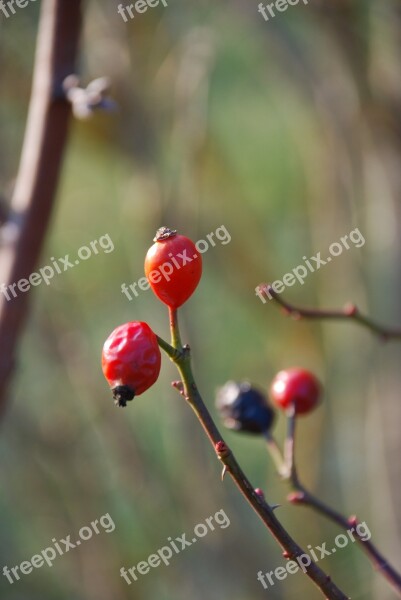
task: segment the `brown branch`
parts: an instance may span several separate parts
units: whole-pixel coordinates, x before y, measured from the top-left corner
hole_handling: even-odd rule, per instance
[[[359,522],[356,517],[346,517],[323,502],[308,491],[300,481],[295,459],[295,450],[296,418],[295,411],[287,414],[288,420],[287,434],[285,444],[285,458],[280,460],[280,450],[271,434],[267,437],[268,449],[272,455],[279,474],[289,482],[294,491],[287,498],[292,504],[307,506],[330,520],[346,531],[352,530],[355,539],[367,555],[373,565],[393,587],[401,598],[401,576],[370,540],[363,540],[357,529]]]
[[[296,320],[307,319],[320,319],[343,320],[348,319],[352,320],[358,324],[367,328],[373,333],[379,336],[381,340],[386,341],[390,339],[401,339],[401,329],[389,328],[381,325],[360,313],[356,305],[349,303],[341,310],[325,310],[301,308],[293,305],[284,300],[275,292],[270,284],[261,283],[257,288],[259,297],[264,297],[272,299],[284,309],[284,313]]]
[[[20,164],[8,220],[2,227],[2,244],[0,252],[0,283],[10,286],[22,279],[27,279],[34,270],[41,252],[54,202],[66,139],[71,107],[63,96],[62,87],[64,79],[74,71],[81,26],[81,0],[43,0],[38,33],[31,98]],[[29,291],[22,292],[17,289],[17,298],[8,290],[9,301],[3,291],[0,300],[0,414],[4,410],[6,393],[15,362],[18,342],[27,316]]]
[[[174,382],[173,385],[186,400],[196,415],[223,466],[223,478],[225,473],[229,474],[245,499],[257,514],[284,551],[284,556],[289,559],[294,560],[305,554],[303,550],[289,534],[274,514],[274,509],[257,493],[241,468],[234,455],[225,443],[198,390],[192,371],[189,346],[181,346],[180,335],[176,310],[170,310],[171,345],[158,337],[158,343],[176,365],[181,377],[181,382]],[[340,590],[326,573],[316,564],[312,562],[306,569],[306,574],[316,585],[328,600],[347,600],[347,596]]]

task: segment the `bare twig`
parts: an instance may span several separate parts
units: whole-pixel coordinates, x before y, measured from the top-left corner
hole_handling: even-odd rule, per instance
[[[346,319],[350,319],[367,328],[373,333],[377,335],[384,341],[391,339],[401,339],[401,329],[389,328],[381,325],[375,322],[368,317],[361,314],[357,306],[351,303],[346,304],[342,310],[329,310],[309,309],[297,307],[284,300],[275,292],[270,284],[261,283],[258,287],[261,296],[264,296],[275,301],[284,309],[284,313],[296,320],[300,320],[304,318],[309,319],[332,319],[336,320]]]
[[[341,528],[347,531],[352,530],[355,539],[363,549],[374,566],[388,581],[398,593],[401,597],[401,575],[389,564],[388,560],[384,557],[370,540],[364,540],[362,535],[358,531],[358,521],[355,516],[347,518],[337,511],[333,509],[317,498],[306,489],[300,481],[295,459],[295,449],[296,419],[295,410],[287,414],[288,424],[284,455],[280,461],[280,451],[277,444],[270,433],[268,443],[268,449],[272,456],[277,468],[278,473],[289,482],[294,491],[289,494],[288,499],[291,503],[307,506],[334,522]]]
[[[32,91],[22,154],[8,221],[1,229],[0,278],[3,294],[0,299],[0,346],[2,350],[0,360],[0,414],[4,408],[6,391],[14,365],[18,341],[28,312],[28,291],[16,293],[16,298],[9,288],[22,279],[27,279],[34,270],[41,252],[53,206],[66,139],[71,107],[62,94],[63,80],[74,71],[81,26],[81,0],[43,0],[37,42]],[[6,288],[9,298],[3,293]]]
[[[89,83],[86,88],[80,86],[79,78],[75,75],[70,75],[63,81],[63,88],[66,98],[71,104],[74,116],[78,119],[84,120],[90,118],[97,110],[110,111],[115,110],[117,106],[115,102],[108,97],[111,85],[109,79],[105,77],[98,78]]]
[[[274,514],[274,507],[270,506],[260,494],[253,487],[239,465],[231,450],[227,447],[198,390],[192,371],[189,346],[181,346],[177,315],[176,310],[170,310],[171,345],[160,338],[158,340],[161,347],[176,365],[182,380],[173,384],[184,397],[195,413],[215,450],[218,458],[223,465],[223,474],[228,473],[245,498],[281,546],[286,557],[293,560],[302,555],[304,551],[292,538],[284,528]],[[306,569],[306,573],[323,593],[326,599],[333,600],[339,599],[347,600],[347,596],[336,586],[329,576],[320,569],[313,561]]]

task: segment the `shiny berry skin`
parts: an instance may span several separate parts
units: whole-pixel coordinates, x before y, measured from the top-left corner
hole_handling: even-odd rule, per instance
[[[300,368],[294,367],[279,372],[275,377],[272,383],[270,392],[273,400],[281,409],[286,410],[294,404],[296,414],[305,414],[310,412],[319,404],[321,390],[321,386],[317,378],[310,371]]]
[[[172,309],[176,309],[186,302],[195,290],[200,280],[202,272],[202,258],[194,243],[188,238],[182,235],[177,235],[176,231],[163,227],[157,231],[154,245],[148,250],[145,260],[145,274],[154,293],[159,299]]]
[[[262,434],[270,430],[274,421],[275,414],[273,409],[268,403],[264,395],[258,390],[251,386],[250,382],[239,382],[230,381],[217,391],[216,406],[224,420],[224,424],[227,428],[255,434]]]
[[[102,371],[112,390],[116,406],[126,406],[126,402],[143,393],[155,383],[159,376],[161,365],[161,355],[156,336],[147,323],[136,321],[126,323],[114,329],[104,344],[102,355]]]

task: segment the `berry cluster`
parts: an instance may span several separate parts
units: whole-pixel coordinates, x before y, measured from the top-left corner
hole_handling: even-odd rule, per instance
[[[216,399],[216,406],[223,420],[225,426],[230,429],[256,434],[268,434],[274,424],[275,416],[274,410],[265,395],[248,382],[237,383],[229,380],[218,392]],[[307,370],[293,367],[279,372],[275,377],[271,385],[271,396],[277,407],[289,414],[293,412],[296,416],[311,412],[319,403],[321,387],[316,377]]]
[[[161,356],[158,338],[147,323],[135,321],[118,326],[107,339],[103,347],[102,360],[103,373],[111,388],[116,405],[122,406],[151,387],[156,381],[159,375],[161,364]],[[148,251],[145,258],[145,274],[155,295],[173,311],[183,305],[194,292],[200,280],[202,272],[202,260],[193,242],[188,238],[167,227],[162,227],[156,233],[154,243]],[[274,423],[274,411],[263,394],[246,382],[236,383],[231,381],[221,388],[218,394],[216,403],[227,427],[233,429],[257,434],[268,432]],[[291,368],[278,373],[271,384],[271,396],[277,406],[286,411],[294,411],[296,415],[309,413],[318,404],[320,393],[320,384],[313,374],[301,368]],[[169,276],[164,278],[159,275],[167,264],[176,267],[168,270]]]
[[[161,347],[177,367],[182,380],[173,382],[173,386],[183,395],[194,411],[214,447],[217,457],[224,464],[222,477],[228,472],[240,491],[284,549],[285,558],[304,554],[301,548],[277,520],[261,489],[254,489],[236,460],[234,454],[224,441],[200,395],[192,372],[189,346],[182,346],[176,310],[189,299],[199,283],[202,272],[202,260],[193,241],[164,226],[157,231],[153,246],[148,250],[145,260],[145,274],[154,293],[169,309],[171,335],[171,345],[155,334],[146,322],[134,321],[118,326],[110,335],[104,344],[102,356],[103,373],[111,388],[116,405],[121,406],[147,390],[157,381],[161,366]],[[288,497],[289,502],[309,505],[348,531],[351,521],[312,495],[301,483],[295,460],[295,429],[298,416],[308,414],[318,406],[321,393],[321,385],[312,373],[302,368],[294,367],[278,372],[271,383],[270,395],[274,405],[286,414],[287,420],[287,432],[283,450],[278,445],[271,430],[275,422],[275,411],[266,394],[246,382],[228,381],[217,393],[216,406],[227,428],[264,437],[279,474],[290,483],[293,490]],[[329,600],[346,600],[347,596],[313,563],[313,569],[306,572]],[[370,543],[365,549],[374,564],[382,564],[386,576],[401,593],[401,577]],[[363,538],[357,540],[364,544]]]
[[[118,326],[107,339],[104,345],[102,355],[102,367],[104,375],[110,386],[117,406],[124,407],[126,403],[147,390],[156,382],[160,372],[161,360],[158,338],[149,325],[143,322],[134,321]],[[202,272],[202,259],[191,240],[166,227],[162,227],[156,233],[154,243],[148,251],[145,260],[145,274],[155,295],[172,310],[176,310],[193,294],[200,280]],[[161,274],[166,264],[174,266],[169,271],[169,276],[163,278]]]

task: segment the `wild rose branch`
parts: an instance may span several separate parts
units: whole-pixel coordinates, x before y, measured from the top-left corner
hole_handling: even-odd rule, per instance
[[[219,461],[223,464],[223,476],[226,472],[232,479],[244,497],[279,543],[286,558],[292,560],[303,555],[304,551],[292,538],[275,516],[273,507],[269,505],[260,492],[254,488],[242,470],[233,453],[227,445],[212,418],[199,392],[192,370],[190,348],[186,345],[182,345],[178,319],[178,309],[194,292],[200,280],[202,272],[202,260],[192,241],[173,230],[164,227],[159,229],[154,240],[154,244],[148,251],[145,261],[145,273],[152,289],[158,298],[168,306],[171,336],[170,344],[155,334],[145,322],[130,322],[116,328],[105,342],[102,357],[102,366],[104,374],[112,390],[116,405],[123,407],[136,396],[141,394],[152,386],[159,374],[161,361],[159,345],[177,367],[181,380],[173,384],[192,408],[212,445]],[[311,562],[305,569],[306,574],[321,590],[325,598],[332,600],[346,600],[347,597],[315,563]],[[157,276],[167,262],[176,266],[167,280]]]

